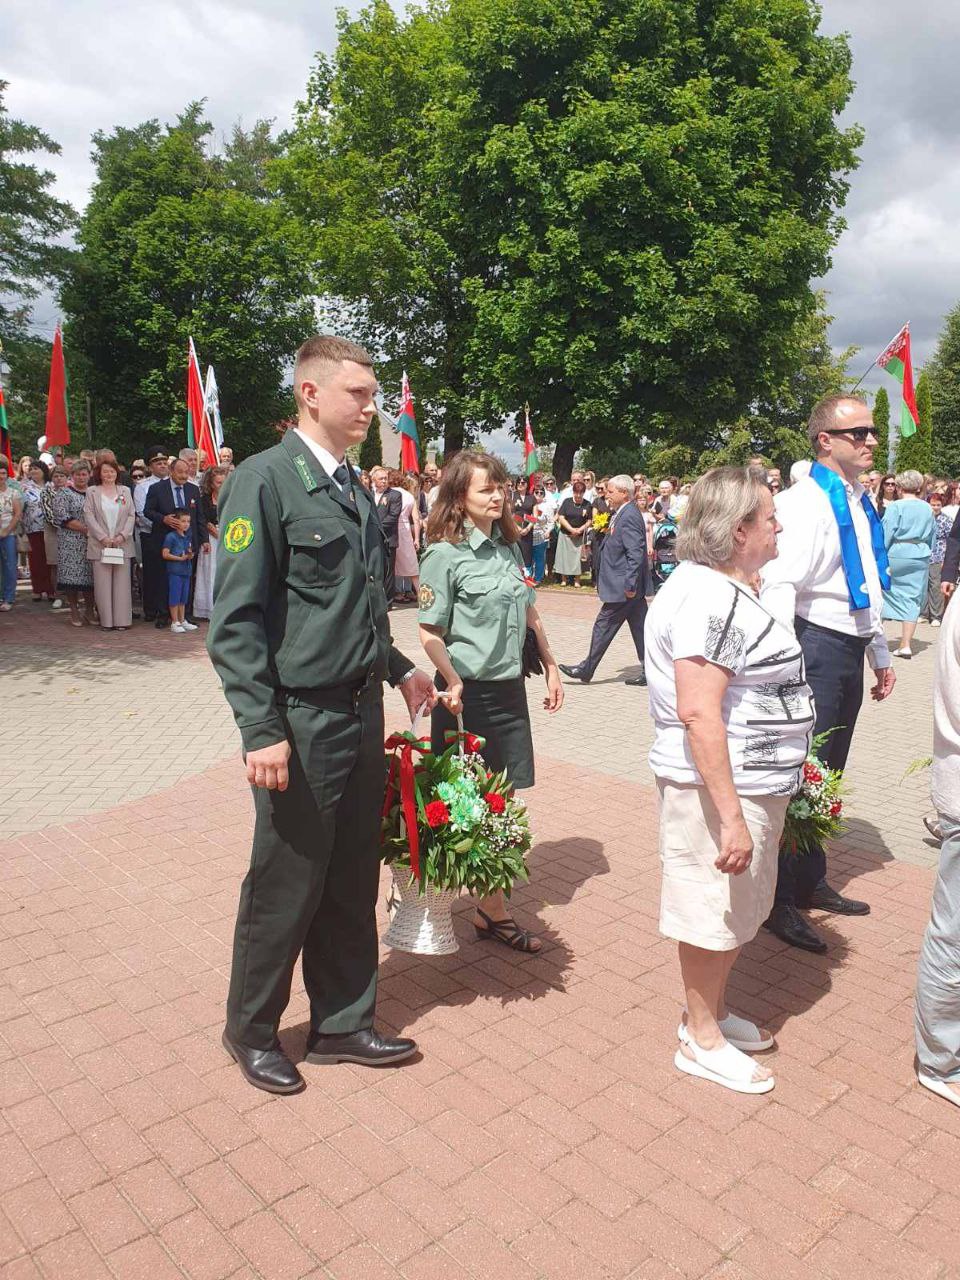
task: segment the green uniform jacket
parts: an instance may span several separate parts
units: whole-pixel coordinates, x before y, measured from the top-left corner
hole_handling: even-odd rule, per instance
[[[220,535],[213,614],[206,645],[236,719],[246,752],[285,740],[287,733],[275,703],[279,689],[315,690],[398,679],[415,665],[392,645],[383,583],[386,549],[375,507],[368,493],[357,482],[348,496],[329,478],[302,439],[291,428],[278,445],[244,461],[229,478],[219,514]]]

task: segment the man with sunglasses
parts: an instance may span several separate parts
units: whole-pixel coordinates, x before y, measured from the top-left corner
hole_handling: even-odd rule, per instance
[[[831,734],[818,751],[825,764],[840,771],[845,767],[863,695],[864,658],[876,672],[871,696],[879,702],[889,697],[896,681],[881,620],[883,586],[890,584],[880,521],[858,477],[871,469],[877,438],[870,410],[857,395],[835,395],[818,402],[809,418],[808,433],[816,458],[809,474],[776,497],[776,512],[783,529],[778,539],[778,556],[763,569],[762,603],[780,620],[794,626],[817,709],[814,735]],[[868,914],[868,904],[843,897],[826,883],[826,853],[820,847],[807,854],[781,852],[775,905],[765,927],[789,944],[813,952],[824,952],[828,946],[797,909],[811,908],[843,915]]]

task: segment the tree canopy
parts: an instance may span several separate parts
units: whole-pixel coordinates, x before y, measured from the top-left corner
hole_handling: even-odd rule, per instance
[[[63,294],[68,348],[86,359],[98,441],[133,449],[154,441],[184,439],[187,339],[193,335],[202,362],[216,365],[225,429],[229,442],[244,452],[271,442],[270,425],[289,413],[290,403],[283,389],[285,367],[297,346],[314,327],[302,246],[296,228],[269,188],[269,166],[280,150],[264,121],[247,134],[238,127],[220,155],[212,151],[202,104],[194,103],[170,126],[154,121],[93,136],[96,183],[79,225],[80,254]]]
[[[919,422],[917,429],[913,434],[907,437],[899,437],[896,452],[895,465],[898,473],[911,468],[925,474],[931,470],[932,458],[932,446],[934,419],[932,407],[930,378],[925,369],[918,378],[915,393]]]
[[[847,40],[818,33],[819,9],[811,0],[451,0],[400,21],[384,0],[377,0],[352,21],[341,15],[337,54],[318,61],[284,169],[283,189],[311,230],[322,272],[357,333],[417,370],[418,396],[447,404],[448,451],[462,423],[489,424],[530,399],[545,438],[557,442],[560,473],[577,446],[608,447],[643,436],[700,453],[723,427],[780,387],[792,368],[798,336],[817,308],[808,281],[826,271],[861,133],[836,124],[851,91]]]
[[[954,478],[960,477],[960,303],[946,316],[935,354],[926,368],[930,381],[932,408],[936,426],[932,443],[932,467],[937,473]]]

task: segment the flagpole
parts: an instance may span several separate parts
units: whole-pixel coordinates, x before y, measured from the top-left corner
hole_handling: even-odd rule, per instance
[[[850,394],[853,394],[876,365],[881,356],[885,353],[904,329],[908,329],[910,322],[908,321],[901,328],[881,350],[881,351],[851,390]]]

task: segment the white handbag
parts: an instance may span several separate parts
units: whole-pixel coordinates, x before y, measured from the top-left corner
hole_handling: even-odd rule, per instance
[[[101,551],[101,563],[112,565],[122,565],[124,562],[124,555],[122,547],[104,547]]]

